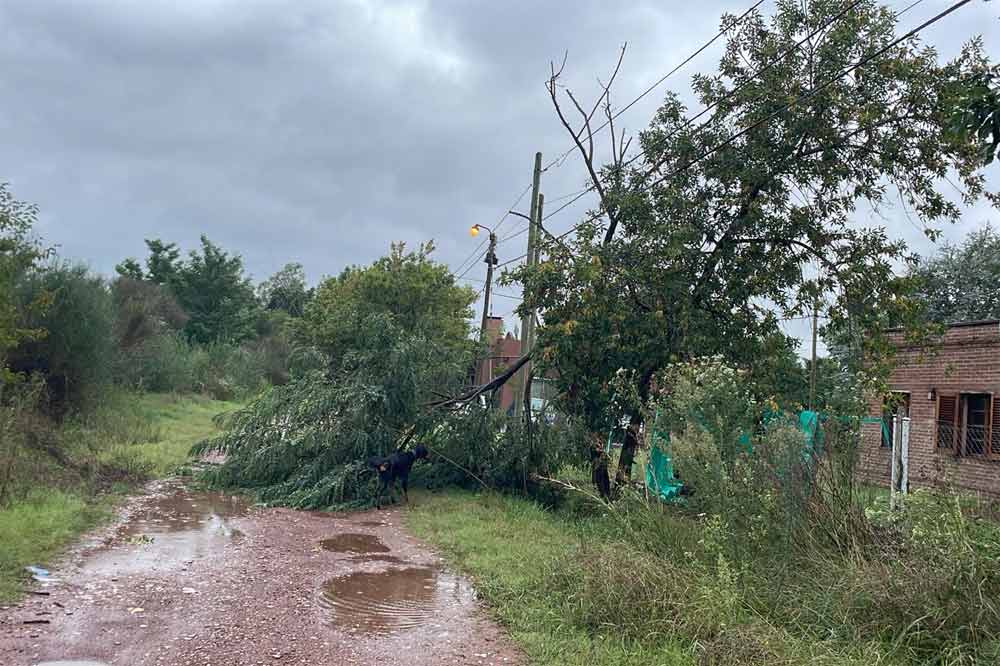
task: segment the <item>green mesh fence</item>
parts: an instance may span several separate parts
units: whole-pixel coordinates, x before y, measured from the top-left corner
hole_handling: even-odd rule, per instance
[[[670,448],[669,433],[662,431],[654,425],[650,455],[645,471],[646,488],[662,500],[666,501],[675,500],[680,494],[684,484],[675,476]],[[764,428],[779,423],[792,423],[802,434],[802,458],[805,463],[810,464],[822,452],[823,436],[820,426],[822,415],[816,411],[804,410],[793,416],[769,410],[762,414],[761,423]],[[738,438],[738,445],[745,453],[752,453],[751,432],[742,432]],[[654,424],[659,422],[659,412],[657,412]],[[703,428],[708,429],[704,424],[700,424]]]

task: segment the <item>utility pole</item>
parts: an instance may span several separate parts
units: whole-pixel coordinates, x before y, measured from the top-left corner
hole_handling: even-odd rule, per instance
[[[809,406],[810,411],[814,410],[815,400],[817,369],[817,347],[818,325],[818,313],[819,305],[818,300],[814,304],[812,323],[812,343],[810,373]]]
[[[528,245],[526,255],[526,264],[529,266],[533,265],[536,258],[536,247],[538,232],[538,205],[541,173],[542,153],[538,151],[535,155],[530,206],[530,216],[528,232]],[[522,417],[524,400],[517,400],[529,383],[526,378],[530,376],[530,365],[526,365],[519,374],[519,379],[514,391],[515,401],[515,417]],[[533,312],[529,312],[522,317],[521,328],[521,352],[522,356],[530,351],[529,329],[533,324]]]
[[[529,257],[530,265],[537,265],[540,253],[539,244],[540,223],[543,213],[544,195],[539,192],[536,210],[532,216],[534,221],[532,228],[534,232],[534,242],[531,238],[531,232],[529,232],[529,245],[534,248]],[[524,409],[529,426],[530,433],[531,411],[531,389],[533,380],[532,371],[532,362],[529,360],[524,367]],[[536,319],[533,309],[527,319],[527,328],[523,337],[525,341],[522,350],[522,354],[529,352],[533,349],[535,341]]]
[[[494,267],[497,262],[495,251],[497,239],[494,232],[490,229],[489,236],[489,247],[484,260],[487,265],[487,269],[484,293],[483,311],[481,325],[481,342],[486,343],[487,324],[489,313],[492,280]]]

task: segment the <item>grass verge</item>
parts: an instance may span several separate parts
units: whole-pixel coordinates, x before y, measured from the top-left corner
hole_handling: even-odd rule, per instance
[[[581,535],[557,516],[528,501],[496,495],[481,495],[457,492],[415,495],[415,510],[407,513],[408,525],[414,533],[441,548],[453,564],[473,578],[478,593],[535,664],[669,666],[695,664],[690,648],[663,635],[647,641],[624,640],[614,631],[579,626],[569,611],[575,602],[571,588],[554,589],[549,583],[554,571],[564,563],[566,554],[579,547]]]
[[[18,494],[12,502],[0,509],[0,601],[13,600],[20,594],[25,577],[23,569],[28,564],[45,565],[78,535],[108,516],[116,501],[137,482],[149,477],[167,475],[188,460],[188,451],[193,444],[216,431],[213,419],[218,413],[235,409],[239,404],[198,397],[183,397],[161,394],[115,395],[107,404],[85,420],[67,422],[56,435],[64,444],[70,460],[80,468],[71,473],[53,473],[50,469],[37,477],[42,481]],[[110,486],[100,481],[103,474],[111,480]],[[105,474],[108,469],[125,470],[117,474]]]
[[[872,605],[869,588],[861,584],[876,573],[865,563],[830,562],[791,578],[788,590],[772,590],[775,600],[766,599],[767,574],[703,556],[709,529],[671,512],[639,512],[627,518],[576,509],[547,510],[527,499],[453,491],[415,495],[415,509],[406,513],[407,524],[415,534],[440,548],[448,561],[472,578],[481,597],[534,664],[584,664],[591,666],[636,664],[722,666],[823,664],[833,666],[936,664],[973,664],[972,649],[917,651],[901,646],[892,623],[885,632],[873,623],[849,616]],[[869,582],[876,591],[892,579],[886,574]]]

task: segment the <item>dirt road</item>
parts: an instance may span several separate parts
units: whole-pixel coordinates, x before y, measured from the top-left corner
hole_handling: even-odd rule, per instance
[[[503,633],[484,614],[468,581],[447,571],[434,552],[401,530],[399,510],[344,515],[252,508],[236,497],[188,491],[178,480],[153,483],[148,493],[129,502],[116,523],[87,538],[50,571],[56,582],[38,585],[20,605],[0,609],[0,665],[33,666],[46,663],[115,665],[396,664],[520,664],[524,660]]]

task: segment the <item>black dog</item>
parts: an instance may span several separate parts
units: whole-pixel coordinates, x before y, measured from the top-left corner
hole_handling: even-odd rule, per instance
[[[419,444],[412,451],[398,452],[386,457],[372,457],[367,460],[368,465],[377,471],[380,483],[376,499],[376,508],[381,509],[381,496],[388,488],[390,492],[390,502],[392,498],[392,489],[398,479],[402,488],[403,496],[408,504],[408,477],[413,463],[418,459],[424,459],[428,457],[428,450]]]

